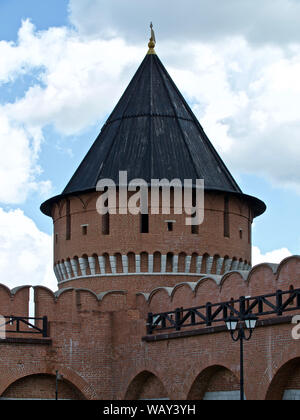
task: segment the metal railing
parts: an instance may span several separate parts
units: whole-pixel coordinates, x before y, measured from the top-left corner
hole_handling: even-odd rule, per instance
[[[48,337],[48,321],[47,316],[41,317],[40,318],[36,317],[30,317],[16,316],[10,315],[12,316],[1,316],[0,331],[1,335],[16,334],[38,334],[43,336],[41,337]],[[28,328],[24,329],[24,327],[25,326]],[[39,322],[40,326],[37,326]]]
[[[147,322],[147,334],[151,334],[155,331],[161,331],[173,329],[180,332],[181,328],[204,325],[209,328],[213,323],[224,322],[232,315],[241,319],[252,313],[258,317],[275,314],[279,317],[285,312],[300,310],[300,289],[291,289],[287,291],[276,290],[276,293],[263,295],[255,297],[247,297],[243,296],[236,300],[232,300],[225,302],[217,303],[213,304],[209,302],[205,305],[186,309],[178,308],[172,311],[154,314],[149,312]]]

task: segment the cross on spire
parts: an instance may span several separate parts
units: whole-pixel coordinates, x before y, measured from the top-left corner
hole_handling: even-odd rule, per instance
[[[148,44],[149,49],[148,54],[155,54],[155,50],[154,50],[156,43],[155,32],[154,34],[153,25],[151,21],[150,25],[151,31],[151,37]]]

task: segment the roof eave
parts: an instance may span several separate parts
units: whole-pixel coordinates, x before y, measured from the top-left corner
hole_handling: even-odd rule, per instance
[[[223,193],[241,198],[247,201],[252,209],[254,218],[255,218],[261,215],[266,211],[267,207],[265,203],[261,200],[253,196],[238,192],[219,189],[209,188],[205,188],[205,192]],[[96,192],[96,188],[91,188],[86,190],[70,192],[65,194],[61,194],[53,197],[47,200],[41,204],[40,209],[42,213],[50,217],[51,217],[52,206],[59,201],[67,198],[68,197],[95,192]]]

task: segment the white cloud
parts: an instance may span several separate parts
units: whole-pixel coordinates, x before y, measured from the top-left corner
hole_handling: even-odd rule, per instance
[[[250,80],[246,90],[249,101],[226,121],[228,128],[228,135],[234,139],[234,147],[227,155],[228,162],[239,172],[255,173],[266,177],[278,186],[288,187],[300,192],[300,175],[299,171],[300,151],[300,123],[298,109],[300,109],[300,89],[297,80],[300,69],[300,48],[294,48],[288,51],[266,51],[268,59],[256,61],[260,66],[259,71],[256,71],[255,79]],[[255,51],[251,56],[255,56]]]
[[[30,192],[34,190],[38,190],[45,191],[45,187],[49,191],[51,188],[51,181],[45,181],[41,182],[36,181],[36,176],[40,174],[41,170],[37,162],[41,139],[39,135],[30,132],[14,122],[7,117],[0,106],[0,147],[1,151],[0,158],[0,202],[5,203],[22,203],[27,197]]]
[[[253,246],[252,249],[252,264],[253,266],[261,263],[273,263],[278,264],[284,259],[292,255],[292,254],[287,248],[283,248],[267,252],[263,255],[261,251],[258,246]]]
[[[73,134],[93,123],[98,119],[103,118],[119,98],[121,90],[125,85],[128,78],[128,70],[134,72],[144,52],[135,47],[126,46],[122,39],[116,38],[108,41],[102,40],[82,40],[78,33],[66,28],[51,28],[46,31],[36,32],[32,23],[27,20],[23,22],[19,34],[18,45],[10,45],[10,54],[15,58],[15,66],[11,64],[2,74],[3,81],[7,79],[11,72],[16,79],[18,72],[23,73],[25,66],[28,70],[39,69],[39,82],[28,88],[22,98],[5,106],[4,110],[8,116],[21,124],[31,127],[43,127],[48,124],[53,124],[62,134]],[[13,73],[11,67],[15,67]]]
[[[300,89],[297,80],[300,68],[300,45],[284,49],[267,46],[255,47],[251,46],[239,36],[224,43],[203,44],[197,43],[184,47],[183,58],[184,65],[176,61],[172,53],[166,52],[166,57],[172,64],[168,69],[180,89],[191,104],[204,129],[230,168],[237,173],[251,173],[265,177],[275,185],[281,187],[288,187],[300,193],[300,174],[299,170],[300,152],[300,123],[298,111],[300,107]],[[181,51],[180,46],[176,53],[181,57]]]
[[[299,139],[300,125],[298,114],[300,107],[300,89],[297,82],[300,66],[300,44],[294,44],[284,48],[268,45],[252,46],[240,35],[220,41],[206,42],[192,41],[188,44],[161,39],[156,50],[162,54],[164,63],[181,90],[191,104],[203,127],[231,170],[237,173],[254,173],[265,177],[277,185],[300,191],[300,175],[298,168],[300,157],[300,143]],[[0,80],[15,80],[19,75],[37,69],[39,81],[29,87],[22,97],[14,102],[3,105],[1,111],[15,128],[19,128],[31,144],[27,133],[37,132],[41,134],[44,127],[51,124],[63,135],[75,135],[90,125],[104,120],[111,111],[140,63],[146,51],[146,44],[130,43],[116,36],[109,39],[84,37],[80,32],[64,27],[37,32],[32,23],[27,20],[22,23],[17,44],[1,42],[0,48],[8,57],[7,64],[0,67]],[[32,168],[39,169],[36,162],[23,161],[27,178],[32,177]],[[80,9],[84,2],[70,3]],[[80,18],[84,20],[84,10]],[[26,149],[25,138],[22,144]],[[97,4],[92,10],[97,10]]]
[[[6,212],[0,207],[0,282],[11,288],[23,285],[43,285],[53,290],[57,289],[57,283],[53,271],[53,250],[52,237],[40,231],[32,220],[25,215],[21,209]]]
[[[70,0],[69,5],[71,20],[80,32],[88,36],[99,37],[110,37],[118,35],[133,42],[145,38],[145,31],[151,19],[161,38],[187,43],[191,41],[208,42],[232,37],[237,35],[241,35],[254,44],[264,43],[285,44],[291,42],[296,42],[300,40],[299,28],[300,22],[300,5],[298,0],[228,0],[224,1],[216,0],[173,0],[171,5],[168,0],[152,0],[151,3],[138,0],[130,0],[130,2],[122,0]]]
[[[236,172],[261,174],[278,185],[300,190],[300,175],[298,168],[300,153],[298,110],[300,106],[300,90],[298,80],[300,65],[300,45],[297,37],[293,38],[294,43],[283,48],[279,45],[250,45],[241,26],[233,33],[227,33],[227,38],[208,40],[194,34],[188,43],[171,40],[162,32],[157,49],[176,83],[192,105],[195,112],[208,135],[230,168]],[[66,27],[52,28],[38,33],[30,21],[24,21],[20,29],[18,43],[0,42],[0,54],[6,58],[0,63],[0,83],[17,80],[20,75],[34,70],[38,72],[37,81],[30,86],[21,98],[1,106],[1,115],[9,124],[12,141],[21,146],[19,150],[25,150],[24,159],[18,163],[18,157],[21,153],[16,152],[17,163],[11,166],[19,167],[27,184],[33,185],[40,170],[38,166],[38,155],[44,127],[52,123],[61,134],[74,135],[98,121],[103,121],[116,103],[144,55],[146,50],[146,42],[123,37],[131,22],[125,19],[124,5],[118,0],[108,3],[101,0],[92,3],[81,0],[70,0],[71,19],[77,24],[78,31]],[[277,20],[282,0],[276,0],[271,13],[269,0],[264,3],[262,14],[269,10],[270,18]],[[5,197],[7,189],[18,191],[13,177],[9,177],[12,188],[0,189],[0,200],[16,202],[12,192]],[[234,7],[238,16],[241,11],[238,1],[231,0],[221,12],[226,14]],[[292,15],[299,5],[290,0],[282,16]],[[135,27],[139,25],[137,13],[145,13],[146,7],[136,4]],[[201,1],[201,10],[213,13],[209,2]],[[89,28],[95,31],[96,37],[86,37]],[[176,1],[170,15],[182,7]],[[9,153],[6,166],[11,165],[13,153]],[[110,38],[104,38],[103,30],[110,32]],[[31,188],[22,188],[24,198]],[[165,5],[160,5],[160,12],[168,11]],[[183,25],[177,32],[185,33],[184,18]],[[253,6],[247,1],[247,8],[253,12]],[[35,147],[35,155],[27,152]],[[144,27],[145,38],[149,35]],[[113,9],[113,4],[118,5],[118,9]],[[2,140],[7,135],[2,131]],[[198,8],[194,0],[189,0]],[[97,16],[95,23],[92,15]],[[101,7],[101,13],[96,12]],[[247,21],[251,20],[248,14]]]
[[[231,170],[237,173],[250,173],[264,177],[278,187],[288,187],[300,193],[300,174],[299,170],[300,154],[300,123],[298,110],[300,109],[300,89],[297,80],[300,69],[300,45],[284,49],[267,46],[255,47],[249,45],[242,37],[229,39],[226,43],[203,44],[195,43],[184,48],[183,64],[179,64],[171,53],[166,52],[166,57],[172,64],[167,68],[184,95],[192,105],[193,109],[209,137]],[[181,48],[176,52],[181,58]]]
[[[0,40],[0,83],[0,89],[8,82],[13,83],[21,76],[36,73],[30,86],[21,97],[10,103],[1,103],[0,112],[0,203],[23,203],[33,190],[49,196],[51,181],[39,180],[43,170],[39,165],[39,155],[44,140],[43,129],[51,123],[61,134],[75,135],[92,124],[103,121],[116,103],[146,52],[149,35],[149,7],[155,26],[158,43],[156,49],[180,89],[191,104],[203,127],[231,169],[237,172],[248,172],[263,175],[275,183],[300,191],[300,123],[299,119],[300,99],[300,86],[298,82],[300,67],[300,3],[294,0],[266,0],[263,5],[257,0],[230,0],[223,2],[216,0],[187,0],[189,4],[176,0],[171,4],[155,0],[149,6],[139,0],[131,0],[130,6],[122,0],[70,0],[71,18],[77,29],[64,27],[54,28],[38,32],[29,20],[22,22],[17,43]],[[0,272],[5,283],[12,287],[22,284],[44,284],[56,289],[56,282],[52,270],[52,242],[50,236],[40,232],[32,220],[25,216],[21,210],[6,212],[0,208]],[[258,247],[253,247],[253,262],[279,262],[292,253],[284,248],[262,254]]]
[[[38,191],[43,194],[51,190],[50,180],[38,180],[42,173],[38,160],[43,140],[43,129],[51,123],[61,134],[75,134],[104,117],[118,99],[128,79],[124,74],[131,70],[134,72],[139,60],[139,50],[134,47],[126,47],[122,39],[89,41],[81,40],[78,34],[67,28],[51,28],[47,31],[37,32],[30,20],[22,22],[17,43],[0,41],[0,55],[5,58],[0,65],[0,89],[7,82],[17,81],[20,75],[31,74],[33,70],[37,72],[36,79],[32,79],[32,83],[23,96],[12,103],[3,103],[0,107],[0,145],[2,152],[0,158],[0,203],[23,203],[32,191]]]

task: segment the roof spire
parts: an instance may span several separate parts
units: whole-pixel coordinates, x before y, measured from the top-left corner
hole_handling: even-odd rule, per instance
[[[151,33],[151,37],[148,44],[149,50],[148,49],[148,54],[156,54],[155,49],[154,49],[156,44],[156,40],[152,22],[150,23]]]

